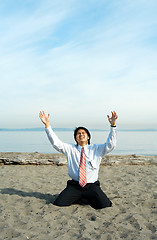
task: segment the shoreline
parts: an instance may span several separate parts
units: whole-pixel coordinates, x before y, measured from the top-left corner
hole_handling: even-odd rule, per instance
[[[35,153],[25,152],[0,152],[0,165],[62,165],[67,165],[66,156],[60,153],[52,153],[54,154],[45,153],[33,152]],[[111,166],[114,165],[157,165],[157,157],[156,155],[152,156],[152,155],[148,156],[132,154],[126,155],[108,155],[110,154],[106,155],[102,158],[101,165]]]

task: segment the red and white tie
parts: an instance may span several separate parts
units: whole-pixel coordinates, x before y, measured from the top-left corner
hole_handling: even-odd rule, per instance
[[[79,183],[81,187],[84,187],[87,183],[86,168],[86,161],[85,157],[84,148],[82,147],[81,155],[80,159],[79,174]]]

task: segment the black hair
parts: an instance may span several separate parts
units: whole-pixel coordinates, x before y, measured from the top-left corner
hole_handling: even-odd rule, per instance
[[[89,146],[90,144],[91,135],[88,129],[84,127],[80,127],[82,126],[75,128],[74,133],[74,138],[77,143],[76,138],[76,137],[78,130],[83,129],[87,134],[89,138],[88,141]]]

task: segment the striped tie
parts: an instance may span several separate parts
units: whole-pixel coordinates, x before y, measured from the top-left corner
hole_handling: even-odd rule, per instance
[[[80,160],[79,173],[79,183],[81,187],[83,187],[87,184],[86,169],[86,161],[85,157],[84,148],[82,148]]]

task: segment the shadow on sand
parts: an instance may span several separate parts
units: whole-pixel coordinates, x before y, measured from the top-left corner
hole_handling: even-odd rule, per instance
[[[0,189],[0,194],[16,195],[23,197],[34,197],[40,199],[42,199],[46,201],[46,204],[53,204],[55,200],[58,196],[58,194],[53,195],[49,194],[45,194],[38,192],[27,192],[20,190],[19,190],[12,188],[3,188],[5,189]]]

